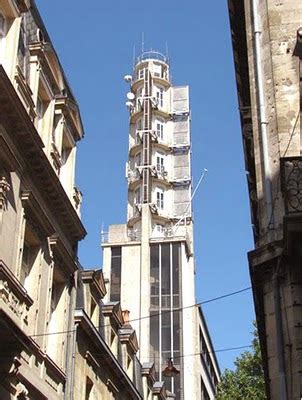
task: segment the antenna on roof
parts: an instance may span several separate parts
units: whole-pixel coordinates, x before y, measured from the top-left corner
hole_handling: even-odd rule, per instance
[[[144,32],[142,32],[142,54],[144,51]]]
[[[166,48],[166,56],[168,60],[169,58],[168,43],[167,39],[165,44]]]
[[[135,66],[136,51],[136,48],[134,43],[133,50],[133,70]]]
[[[202,173],[194,190],[192,194],[189,202],[183,214],[183,215],[174,226],[174,233],[176,232],[181,222],[187,218],[186,214],[188,210],[197,191],[205,176],[208,171],[206,168],[204,168]]]

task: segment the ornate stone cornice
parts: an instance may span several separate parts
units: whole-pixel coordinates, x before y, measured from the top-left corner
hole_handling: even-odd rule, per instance
[[[91,289],[98,295],[99,299],[101,299],[105,296],[107,291],[106,292],[105,282],[102,270],[100,269],[98,270],[82,270],[81,272],[81,276],[83,283],[87,283],[87,284],[91,285]]]
[[[110,317],[110,320],[119,328],[121,328],[123,324],[123,318],[120,303],[118,302],[109,302],[105,304],[104,304],[102,308],[103,315],[106,317]]]
[[[49,243],[51,247],[54,257],[59,257],[60,260],[62,260],[63,265],[67,267],[69,273],[73,274],[78,268],[78,265],[76,261],[75,256],[65,245],[65,244],[62,239],[58,236],[53,236],[49,238]]]
[[[148,362],[150,363],[143,363],[142,366],[142,376],[146,376],[148,380],[149,380],[152,382],[152,386],[153,385],[156,379],[156,374],[155,367],[153,362]]]
[[[28,218],[28,219],[33,221],[41,233],[46,237],[52,235],[55,231],[55,229],[48,217],[48,212],[43,207],[41,203],[37,198],[33,192],[33,191],[28,190],[21,193],[21,198],[22,204],[25,210],[25,214]]]
[[[60,96],[56,96],[56,101],[55,105],[57,109],[60,109],[64,116],[66,120],[66,123],[71,127],[71,131],[74,139],[76,141],[80,140],[83,136],[83,130],[80,119],[79,120],[78,113],[78,105],[65,95],[58,95]]]

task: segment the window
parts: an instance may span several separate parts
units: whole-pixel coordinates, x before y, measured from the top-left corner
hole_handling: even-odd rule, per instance
[[[164,90],[163,88],[158,88],[156,92],[156,96],[157,102],[159,107],[163,107]]]
[[[65,190],[70,197],[73,192],[74,180],[74,150],[73,152],[74,146],[67,131],[64,131],[63,136],[61,151],[61,166],[59,176],[60,176],[60,180]]]
[[[163,77],[162,74],[162,66],[158,64],[154,64],[154,77]]]
[[[110,301],[120,301],[121,278],[121,260],[122,256],[121,251],[121,247],[112,247],[111,250],[111,270],[110,291]]]
[[[99,322],[99,308],[93,298],[91,298],[90,311],[90,318],[92,322],[95,326],[98,326]]]
[[[141,188],[139,187],[135,190],[134,195],[134,202],[135,206],[137,204],[141,204]]]
[[[0,10],[0,59],[3,59],[4,51],[4,39],[6,35],[6,23],[5,18],[1,12]]]
[[[29,223],[27,221],[26,226],[24,240],[22,254],[21,266],[20,275],[20,282],[29,293],[30,295],[34,295],[33,291],[34,283],[33,285],[34,277],[34,270],[35,262],[38,256],[40,245],[39,239],[37,237],[34,232],[31,228]]]
[[[156,168],[158,172],[163,173],[165,171],[164,164],[164,156],[162,155],[157,155],[156,160]]]
[[[177,243],[150,244],[150,330],[151,358],[154,362],[159,380],[163,379],[166,384],[166,388],[170,391],[174,391],[178,400],[181,384],[181,376],[174,378],[166,378],[161,375],[166,359],[170,357],[174,358],[176,368],[180,368],[178,364],[182,355],[180,351],[181,345],[181,327],[182,313],[179,309],[181,305],[178,300],[175,302],[175,295],[179,296],[179,286],[181,263],[181,245]],[[164,364],[160,366],[160,358]]]
[[[19,37],[18,52],[17,56],[18,60],[18,64],[26,80],[28,74],[27,50],[27,46],[26,33],[24,23],[24,19],[22,19]]]
[[[163,210],[164,208],[164,190],[160,188],[157,188],[156,193],[156,204],[159,209]]]
[[[141,154],[140,152],[136,154],[135,159],[135,167],[141,166]]]
[[[140,144],[141,142],[140,136],[142,132],[143,128],[143,123],[142,118],[141,118],[137,120],[136,125],[135,142],[136,144]]]
[[[159,118],[156,122],[156,131],[157,137],[161,140],[165,139],[164,138],[164,120],[160,119]]]
[[[91,381],[89,377],[86,378],[85,396],[85,400],[89,400],[91,399],[91,395],[90,397],[92,390],[93,386],[93,382]]]
[[[0,39],[3,39],[1,38],[5,37],[5,19],[2,13],[0,11]]]
[[[138,78],[138,79],[142,79],[144,78],[145,70],[147,70],[147,68],[143,68],[139,69],[137,74]]]
[[[30,276],[34,263],[37,253],[37,251],[34,246],[30,245],[29,243],[25,241],[23,247],[22,261],[21,266],[20,281],[23,286],[28,290],[30,285]]]
[[[37,121],[37,129],[40,134],[42,133],[43,127],[43,119],[46,109],[46,105],[43,101],[40,96],[38,96],[37,101],[36,107]]]
[[[51,290],[50,307],[49,318],[47,344],[47,353],[58,365],[62,365],[64,361],[64,336],[60,335],[52,335],[52,333],[64,330],[65,321],[67,320],[66,309],[68,309],[68,305],[66,303],[66,287],[67,289],[65,278],[60,269],[57,265],[55,265],[53,274],[53,278]]]
[[[202,379],[201,377],[201,400],[210,400],[210,396],[209,395]]]
[[[137,109],[138,111],[141,110],[143,102],[143,87],[141,87],[137,89],[136,95],[136,99]]]
[[[164,226],[160,224],[156,224],[155,227],[155,232],[157,236],[164,236],[165,230]]]

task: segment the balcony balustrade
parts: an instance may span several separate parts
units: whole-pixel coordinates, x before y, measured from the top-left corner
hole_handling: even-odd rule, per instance
[[[20,329],[26,330],[28,323],[28,318],[29,310],[32,304],[33,304],[33,300],[29,296],[26,291],[16,278],[13,273],[6,265],[1,259],[0,262],[0,312],[4,312],[7,316],[11,318]]]

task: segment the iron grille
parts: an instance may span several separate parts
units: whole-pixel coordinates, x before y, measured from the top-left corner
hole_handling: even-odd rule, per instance
[[[298,157],[287,157],[281,159],[281,186],[284,200],[285,210],[286,214],[298,213],[302,213],[302,157],[296,156]]]

